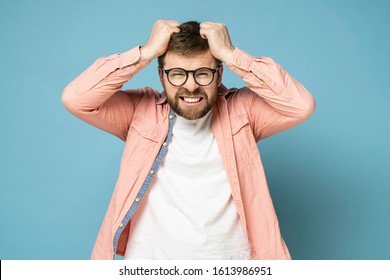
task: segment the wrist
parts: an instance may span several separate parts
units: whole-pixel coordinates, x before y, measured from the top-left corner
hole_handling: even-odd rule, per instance
[[[150,61],[151,61],[155,58],[158,57],[152,53],[154,52],[152,52],[145,46],[141,46],[140,49],[140,53],[141,57]]]
[[[230,60],[233,55],[233,53],[235,49],[234,47],[227,49],[222,52],[219,58],[219,60],[220,60],[226,63],[227,62]]]

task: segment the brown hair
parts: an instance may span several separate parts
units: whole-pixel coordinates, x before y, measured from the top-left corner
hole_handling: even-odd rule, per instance
[[[195,21],[190,21],[183,23],[179,26],[180,32],[172,34],[166,52],[162,55],[158,57],[158,62],[159,66],[163,66],[166,53],[171,52],[181,55],[186,55],[197,54],[208,51],[209,47],[207,39],[202,38],[200,34],[200,23]],[[221,63],[217,58],[217,64]]]

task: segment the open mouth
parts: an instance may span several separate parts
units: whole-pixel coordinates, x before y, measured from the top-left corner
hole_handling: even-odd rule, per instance
[[[187,97],[181,96],[180,99],[187,103],[194,103],[192,104],[198,103],[203,100],[203,97]]]

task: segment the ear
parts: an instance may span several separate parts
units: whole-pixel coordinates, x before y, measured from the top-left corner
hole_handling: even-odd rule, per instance
[[[156,67],[158,68],[158,72],[160,80],[161,83],[164,88],[164,77],[163,73],[164,74],[160,66]]]
[[[218,70],[218,85],[219,87],[222,83],[223,66],[224,65],[221,65]]]

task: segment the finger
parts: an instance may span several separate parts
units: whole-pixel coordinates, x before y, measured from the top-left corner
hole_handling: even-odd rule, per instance
[[[201,23],[200,25],[200,29],[199,32],[201,36],[203,39],[207,39],[208,34],[210,31],[211,30],[208,24]]]
[[[173,33],[177,33],[180,32],[180,27],[179,29],[180,23],[180,22],[172,20],[173,21],[169,21],[169,26],[170,26]]]
[[[167,21],[170,25],[171,24],[175,26],[181,25],[180,24],[180,22],[175,20],[169,20]]]
[[[176,27],[171,30],[175,33],[179,33],[180,32],[180,28],[178,27]]]
[[[200,29],[199,34],[200,32],[200,36],[204,39],[207,39],[206,31],[204,29]]]
[[[204,23],[203,21],[200,25],[200,27],[209,27],[216,24],[217,23],[206,21]]]
[[[162,19],[158,20],[154,23],[156,24],[171,25],[180,25],[180,23],[178,21],[174,20],[160,20]]]

